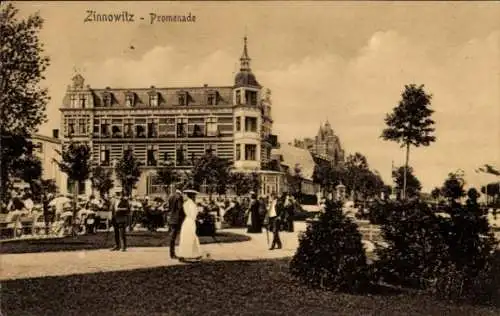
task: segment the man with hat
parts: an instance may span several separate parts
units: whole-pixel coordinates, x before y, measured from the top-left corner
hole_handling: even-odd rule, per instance
[[[125,252],[127,247],[126,242],[126,228],[129,220],[130,212],[130,204],[127,196],[122,194],[121,198],[116,200],[111,206],[112,212],[112,222],[115,238],[116,246],[110,250],[115,251],[120,249],[120,240],[121,242],[121,250]]]
[[[169,197],[168,201],[169,213],[169,217],[168,221],[170,233],[170,256],[172,259],[176,259],[175,248],[176,240],[179,234],[181,226],[185,216],[184,214],[183,205],[184,201],[183,200],[182,192],[177,188],[175,192]]]

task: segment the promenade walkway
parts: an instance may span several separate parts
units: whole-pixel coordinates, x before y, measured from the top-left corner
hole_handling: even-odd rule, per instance
[[[111,252],[107,249],[99,250],[63,252],[12,254],[2,255],[0,261],[0,280],[29,278],[104,272],[138,269],[184,264],[169,258],[167,247],[158,247],[156,248],[129,248],[127,252]],[[207,256],[206,260],[252,260],[292,257],[298,247],[298,233],[306,229],[306,223],[296,222],[294,233],[282,232],[283,249],[269,251],[267,241],[266,233],[258,234],[248,234],[253,239],[245,242],[201,245]],[[240,234],[246,234],[246,229],[225,229],[224,231]],[[268,237],[272,240],[271,232]]]

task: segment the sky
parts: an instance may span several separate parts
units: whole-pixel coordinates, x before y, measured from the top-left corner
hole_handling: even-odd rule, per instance
[[[432,97],[437,141],[428,147],[411,148],[410,163],[426,191],[442,184],[448,173],[459,169],[464,170],[468,186],[477,186],[495,178],[477,174],[474,170],[486,162],[500,168],[500,4],[493,2],[322,2],[16,2],[22,16],[38,12],[46,20],[40,36],[51,62],[43,84],[49,88],[51,100],[47,108],[48,122],[39,129],[46,136],[61,123],[59,109],[67,86],[77,69],[84,77],[86,83],[95,88],[122,87],[232,85],[242,51],[243,37],[247,35],[252,69],[261,85],[272,90],[274,130],[281,142],[316,135],[321,124],[328,120],[339,137],[347,154],[359,152],[367,157],[370,168],[379,171],[386,182],[390,182],[391,164],[404,165],[405,152],[398,144],[381,140],[380,135],[385,126],[384,117],[397,105],[406,84],[423,84]],[[135,23],[84,22],[88,10],[102,14],[127,12],[134,15]],[[197,20],[192,23],[150,23],[150,13],[158,14],[195,15]]]

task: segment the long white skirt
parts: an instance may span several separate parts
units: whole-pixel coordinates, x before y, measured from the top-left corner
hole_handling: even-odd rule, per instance
[[[196,224],[194,220],[186,218],[183,223],[181,227],[180,237],[179,242],[179,247],[177,252],[177,256],[181,258],[190,259],[197,259],[202,257],[202,253],[198,236],[196,234]]]

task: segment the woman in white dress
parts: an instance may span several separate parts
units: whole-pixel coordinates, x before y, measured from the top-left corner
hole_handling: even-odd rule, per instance
[[[196,233],[196,221],[198,214],[198,208],[195,202],[194,202],[197,192],[193,190],[185,190],[184,193],[187,197],[183,205],[183,208],[185,215],[181,228],[178,251],[178,257],[182,260],[198,260],[202,258],[202,253],[200,245],[199,239]]]

